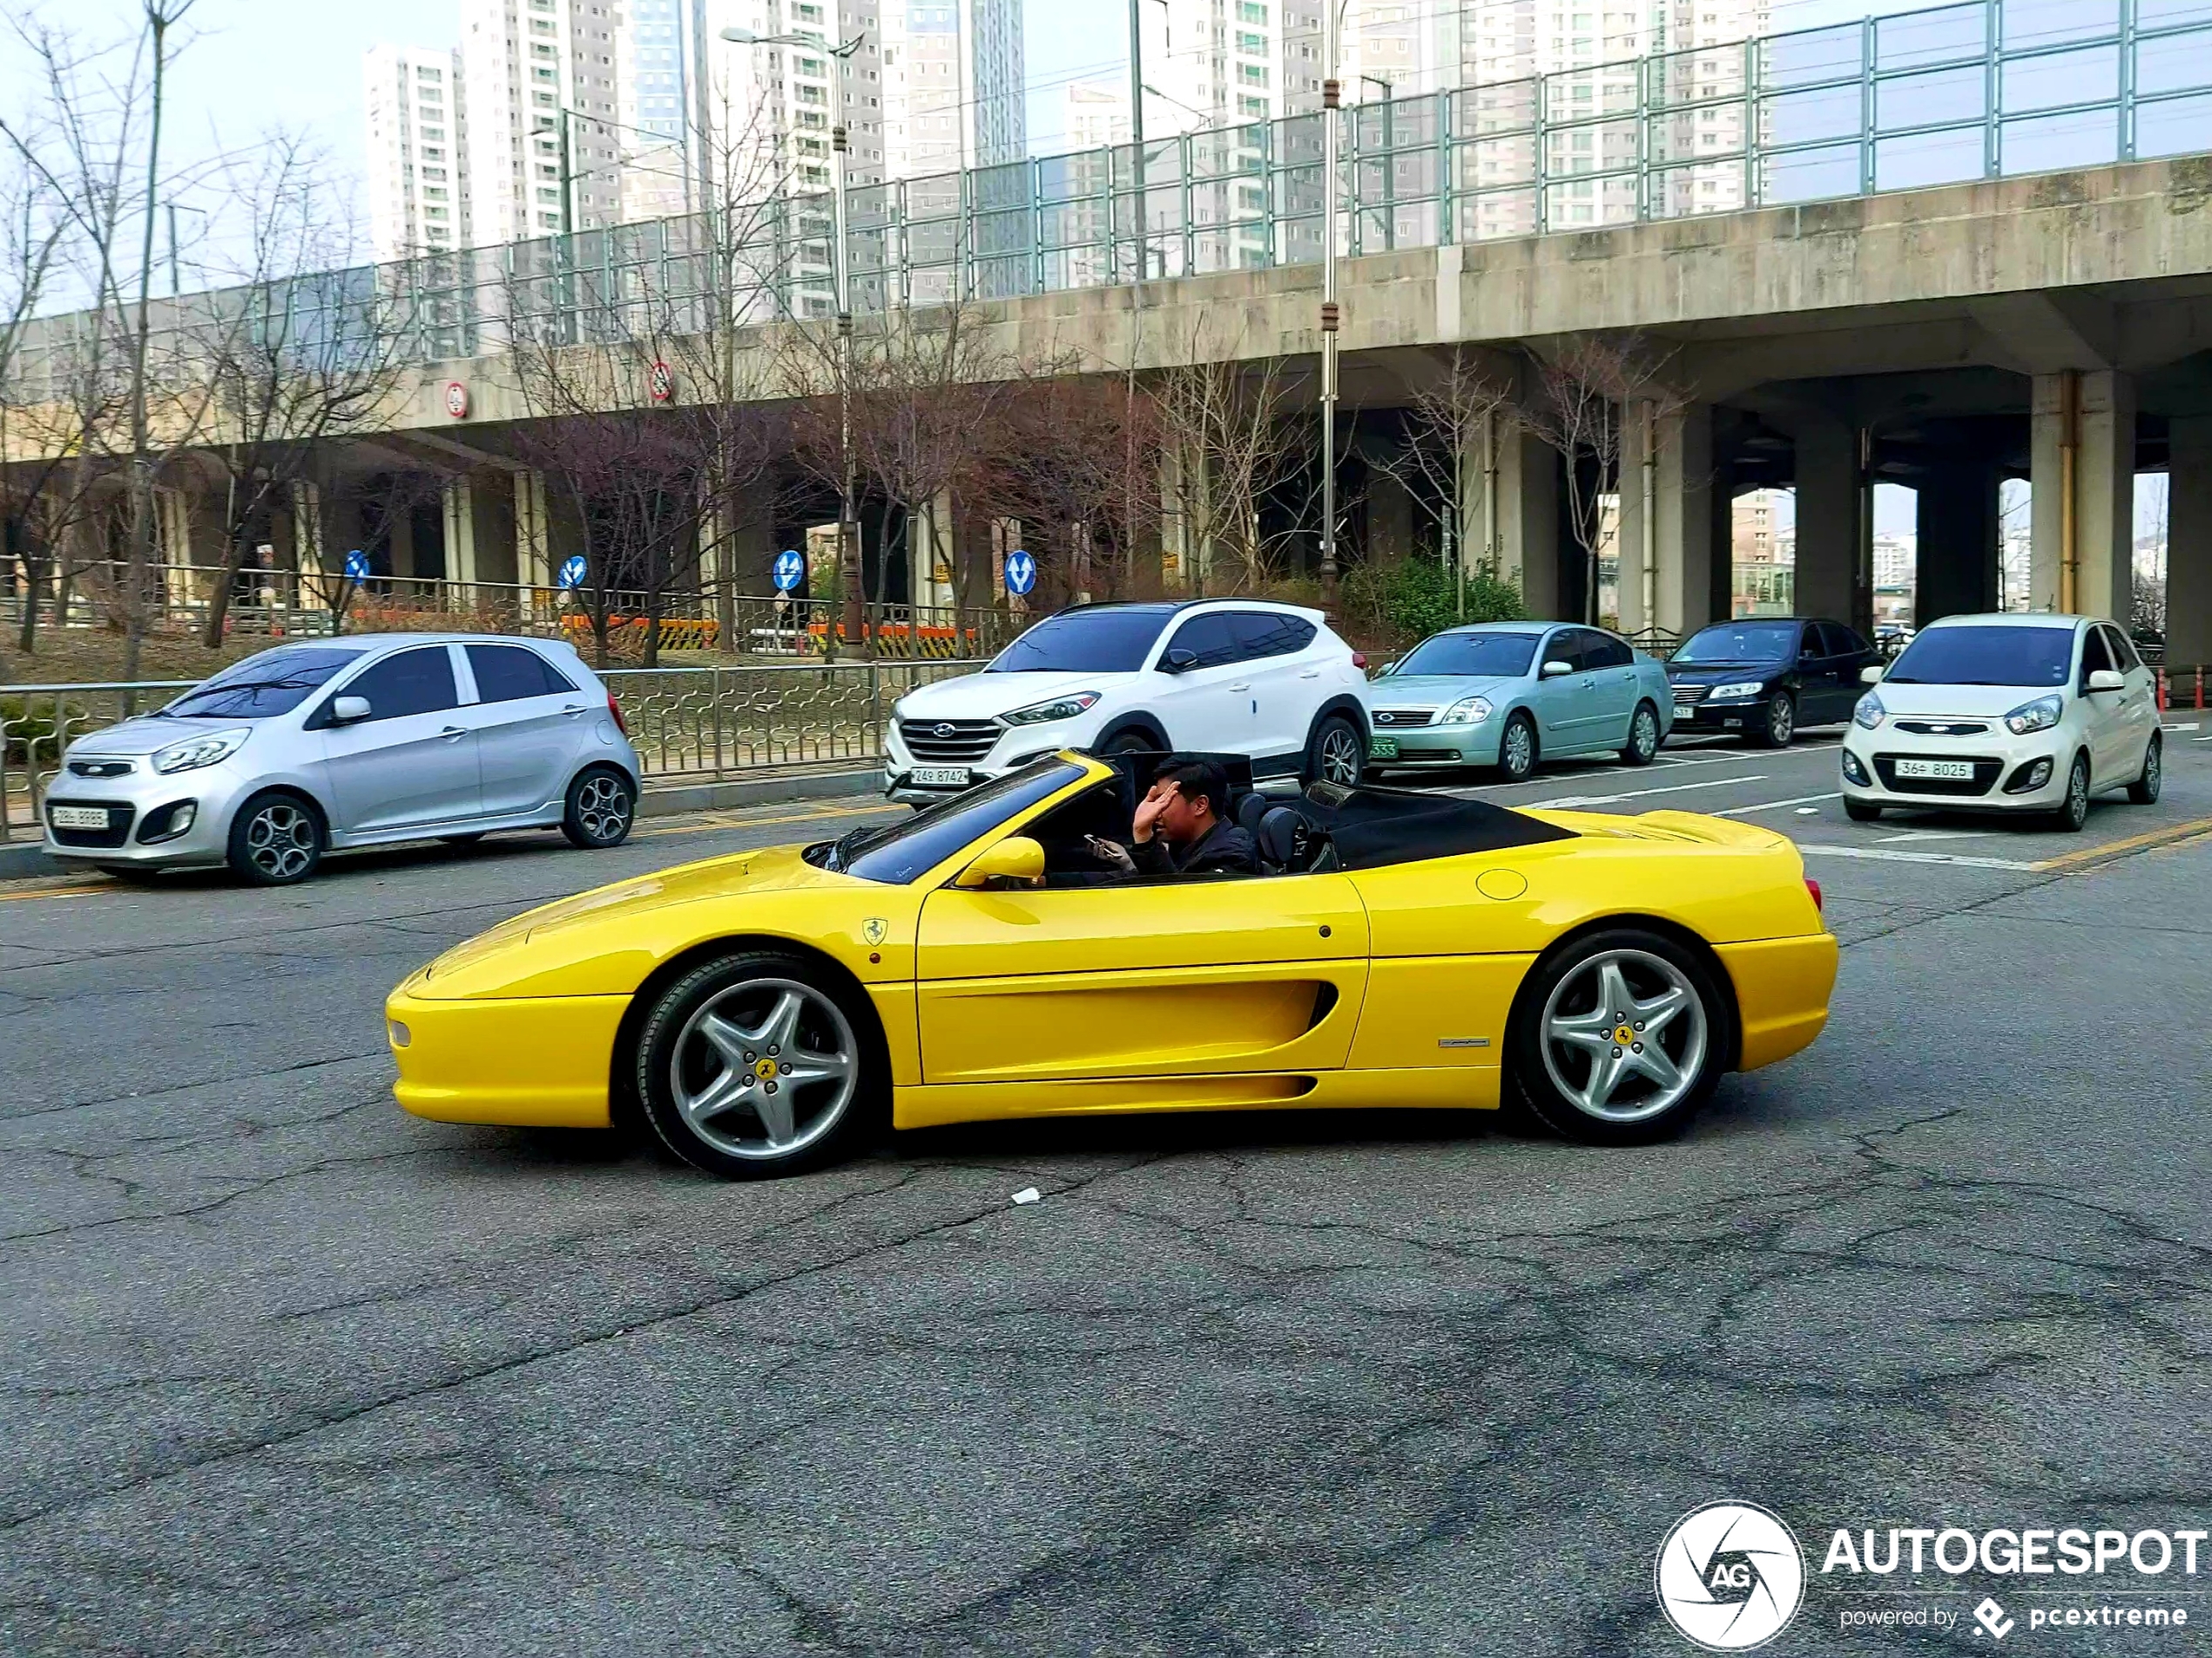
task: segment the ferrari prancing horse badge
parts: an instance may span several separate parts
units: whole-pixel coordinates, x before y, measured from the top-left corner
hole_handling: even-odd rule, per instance
[[[882,918],[870,917],[864,920],[862,930],[866,941],[872,946],[882,943],[887,933],[887,922]]]

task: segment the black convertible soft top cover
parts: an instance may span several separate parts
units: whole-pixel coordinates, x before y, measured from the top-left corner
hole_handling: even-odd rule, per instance
[[[1575,838],[1572,832],[1484,802],[1413,791],[1316,782],[1297,804],[1303,816],[1327,834],[1339,868],[1359,869],[1498,850]]]

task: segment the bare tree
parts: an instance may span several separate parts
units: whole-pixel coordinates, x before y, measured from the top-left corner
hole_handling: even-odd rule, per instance
[[[1623,436],[1630,402],[1649,404],[1656,430],[1687,398],[1662,378],[1667,360],[1632,336],[1620,340],[1573,335],[1557,350],[1538,359],[1518,413],[1525,427],[1562,456],[1570,531],[1581,553],[1584,574],[1584,622],[1599,622],[1599,569],[1604,548],[1613,533],[1602,513],[1602,496],[1617,490]]]
[[[1041,582],[1109,598],[1129,596],[1138,588],[1140,556],[1157,545],[1161,522],[1161,421],[1151,394],[1125,381],[1031,373],[1013,388],[990,435],[988,498],[1007,516],[1021,519],[1030,549],[1041,555]]]
[[[1498,441],[1501,423],[1514,419],[1510,384],[1490,374],[1479,354],[1465,346],[1454,346],[1438,378],[1413,390],[1406,412],[1406,445],[1381,466],[1402,483],[1417,506],[1436,525],[1442,563],[1455,586],[1458,616],[1465,617],[1467,566],[1476,539],[1468,507],[1475,482],[1470,470],[1486,443]],[[1495,549],[1485,543],[1480,550],[1481,574],[1495,578]]]
[[[1299,529],[1267,534],[1262,528],[1262,505],[1306,447],[1285,418],[1297,375],[1275,356],[1251,364],[1238,363],[1233,342],[1218,352],[1206,349],[1195,326],[1182,363],[1153,377],[1172,514],[1177,521],[1195,590],[1203,594],[1217,564],[1227,562],[1231,591],[1255,590],[1275,575],[1278,552]]]

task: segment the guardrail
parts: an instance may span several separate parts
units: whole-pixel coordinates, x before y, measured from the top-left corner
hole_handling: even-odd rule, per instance
[[[898,698],[919,685],[977,670],[981,660],[907,660],[813,662],[803,664],[608,671],[602,675],[622,708],[648,782],[715,778],[785,768],[875,761],[880,754],[885,725]],[[70,684],[0,685],[0,841],[38,837],[44,794],[69,744],[136,713],[158,707],[196,681],[149,681]]]

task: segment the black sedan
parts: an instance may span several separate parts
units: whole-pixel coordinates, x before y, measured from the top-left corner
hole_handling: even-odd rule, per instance
[[[1786,745],[1798,726],[1836,724],[1848,720],[1862,691],[1861,670],[1881,660],[1878,651],[1855,630],[1838,622],[1793,617],[1753,617],[1714,624],[1689,637],[1666,664],[1673,691],[1675,734],[1733,732],[1757,745]]]

